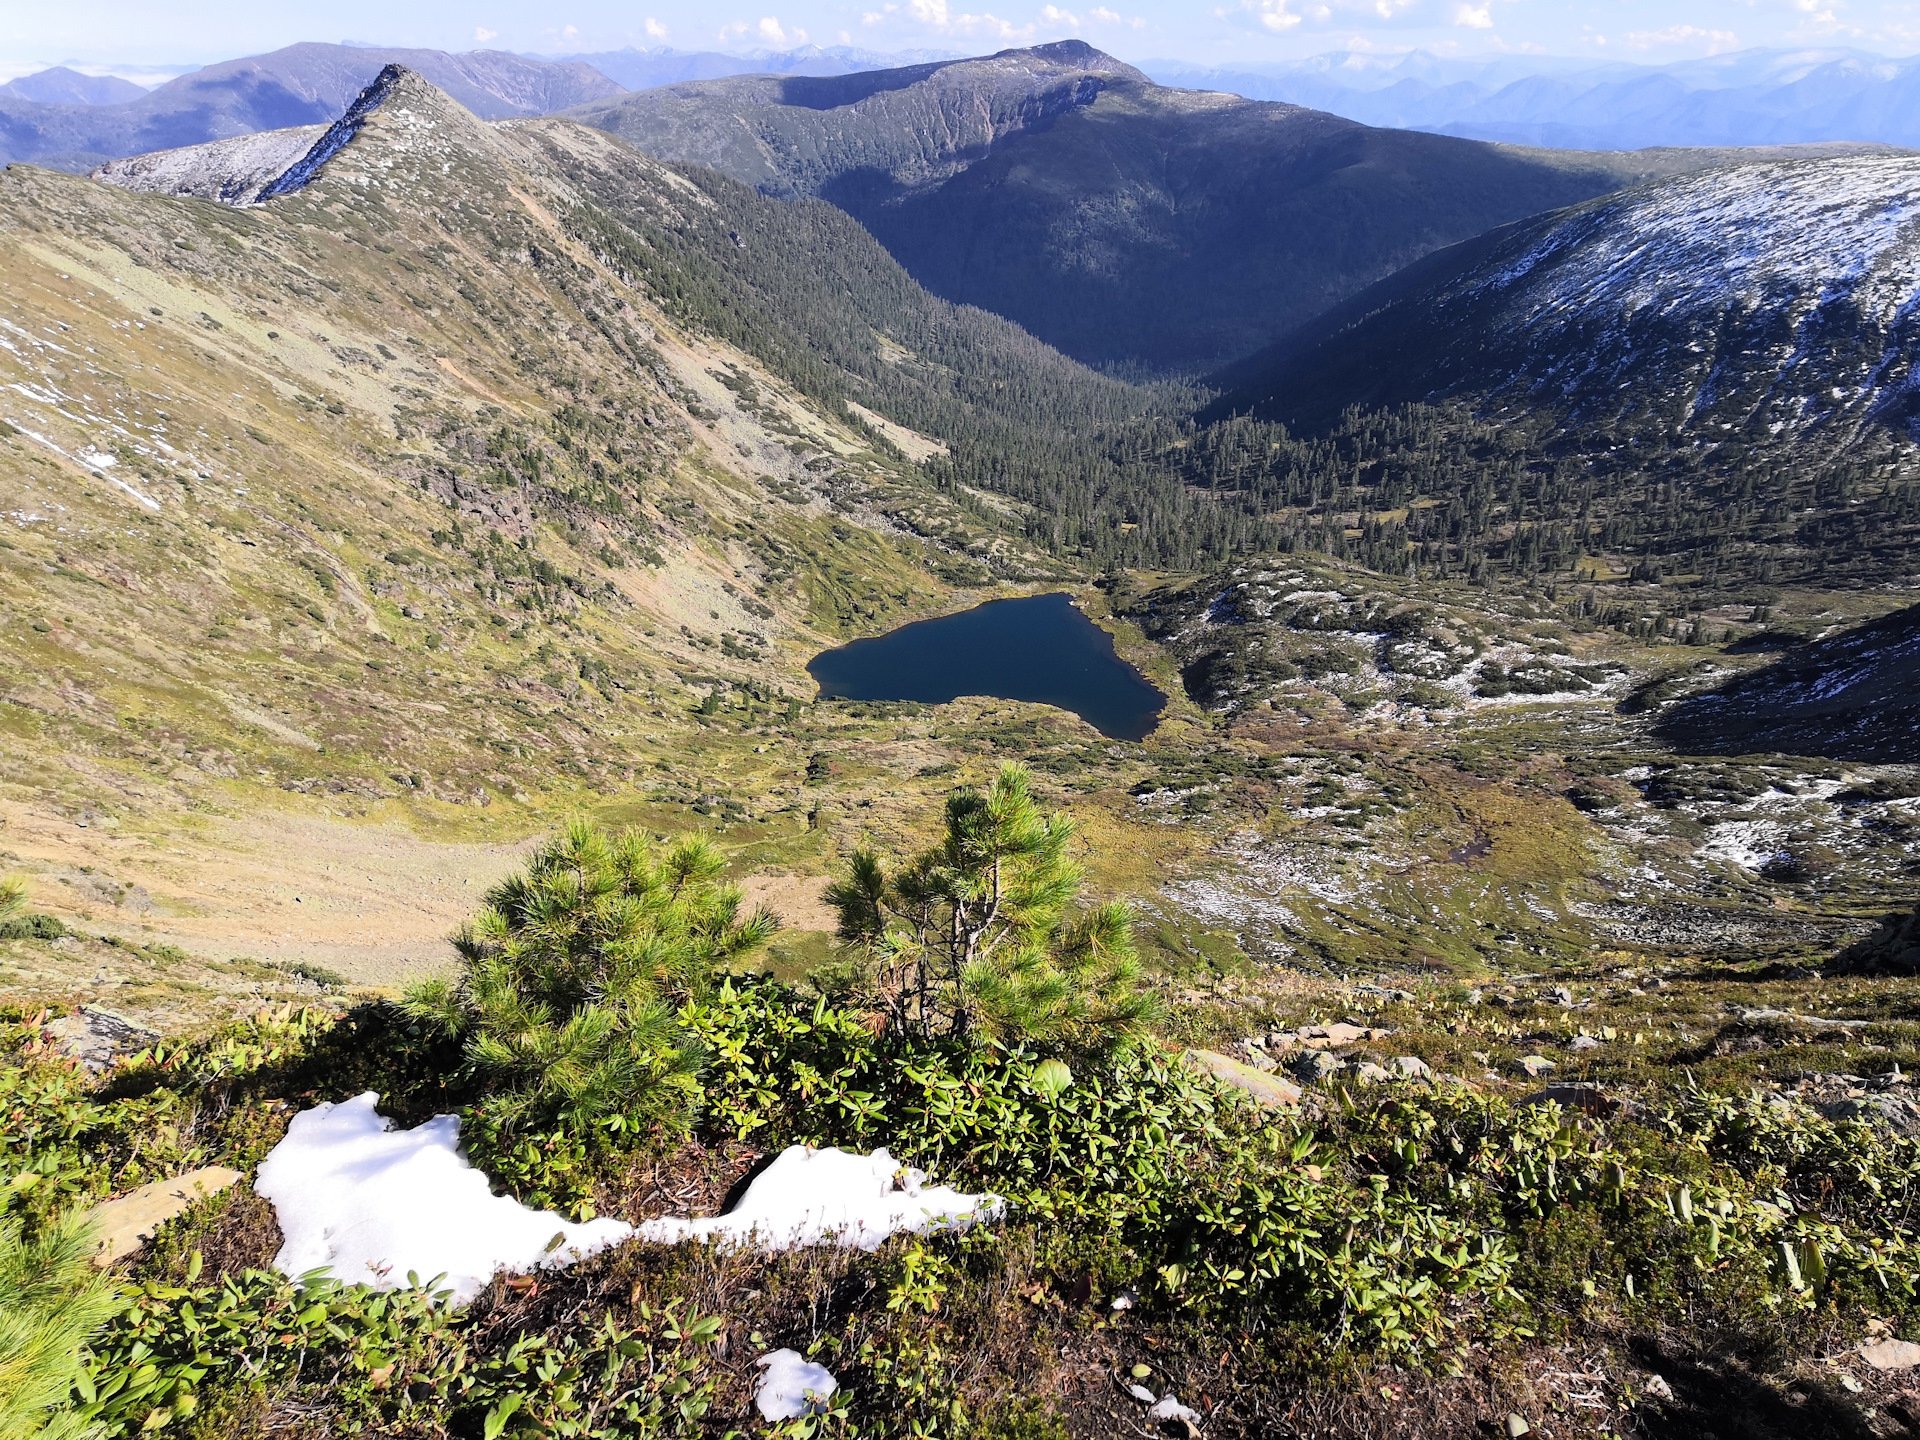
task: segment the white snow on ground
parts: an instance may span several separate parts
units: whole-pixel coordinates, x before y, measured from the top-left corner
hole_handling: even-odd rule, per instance
[[[839,1389],[836,1377],[823,1366],[806,1360],[792,1349],[782,1349],[760,1357],[755,1363],[764,1370],[755,1391],[755,1403],[763,1419],[771,1423],[825,1412],[830,1397]]]
[[[995,1195],[966,1195],[946,1186],[926,1186],[924,1173],[898,1164],[884,1148],[866,1156],[833,1148],[815,1150],[791,1145],[752,1182],[736,1207],[724,1215],[704,1218],[664,1218],[642,1223],[635,1233],[643,1240],[666,1244],[695,1240],[754,1246],[766,1252],[817,1244],[834,1244],[873,1252],[892,1235],[966,1228],[977,1221],[999,1216],[1006,1203]]]
[[[16,424],[19,434],[80,465],[98,478],[106,481],[128,495],[149,510],[158,511],[162,508],[160,502],[112,473],[109,467],[115,463],[115,458],[90,449],[76,453],[69,452],[43,434]]]
[[[491,1192],[487,1177],[458,1153],[459,1118],[442,1114],[411,1130],[396,1130],[377,1110],[378,1096],[370,1092],[338,1104],[322,1104],[295,1117],[283,1139],[260,1165],[253,1189],[273,1202],[284,1240],[274,1265],[290,1276],[324,1268],[341,1281],[391,1290],[441,1277],[455,1304],[470,1301],[497,1273],[558,1267],[616,1244],[633,1234],[631,1226],[607,1218],[580,1225]]]
[[[1700,851],[1702,858],[1727,862],[1749,870],[1758,871],[1786,851],[1786,833],[1779,825],[1765,821],[1733,821],[1714,825]]]
[[[1148,1418],[1163,1423],[1197,1423],[1200,1418],[1197,1412],[1179,1402],[1176,1395],[1170,1392],[1161,1397],[1147,1412]]]

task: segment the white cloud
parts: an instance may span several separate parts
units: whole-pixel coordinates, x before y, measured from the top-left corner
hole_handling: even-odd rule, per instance
[[[655,18],[649,16],[644,22],[644,32],[648,38],[655,40],[664,40],[668,35],[668,28]]]
[[[946,36],[960,38],[981,37],[1006,42],[1030,41],[1044,27],[1055,31],[1063,26],[1078,26],[1079,18],[1073,13],[1049,2],[1032,20],[1021,24],[990,12],[955,12],[947,0],[905,0],[905,4],[889,3],[862,13],[861,24],[867,28],[890,27],[902,22]]]
[[[1309,29],[1336,28],[1353,32],[1341,37],[1341,44],[1348,49],[1364,43],[1364,27],[1388,26],[1397,29],[1439,29],[1451,27],[1491,31],[1495,26],[1494,0],[1237,0],[1214,9],[1215,18],[1242,20],[1270,33],[1283,34],[1305,27]],[[1429,42],[1428,49],[1440,42]]]
[[[476,26],[472,40],[477,44],[485,44],[498,38],[499,32],[484,26]]]
[[[1252,10],[1261,27],[1274,32],[1282,32],[1302,24],[1303,17],[1292,9],[1292,0],[1252,0],[1243,7]]]
[[[571,24],[566,24],[561,31],[561,37],[565,40],[572,41],[578,39],[580,33],[576,25]]]
[[[1684,49],[1711,55],[1725,53],[1738,49],[1740,45],[1739,37],[1732,31],[1705,28],[1689,24],[1680,24],[1656,31],[1637,31],[1626,34],[1622,41],[1628,48],[1638,51]]]

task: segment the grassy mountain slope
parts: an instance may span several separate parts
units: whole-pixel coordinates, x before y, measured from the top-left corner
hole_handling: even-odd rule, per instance
[[[1631,180],[1718,162],[1709,151],[1635,155],[1526,152],[1408,132],[1375,130],[1308,109],[1165,88],[1077,41],[977,59],[838,78],[747,77],[674,86],[583,108],[575,114],[663,157],[711,166],[772,194],[821,196],[855,214],[929,290],[1009,316],[1055,346],[1092,363],[1201,369],[1243,354],[1421,255],[1511,220],[1603,193]]]
[[[934,603],[952,587],[1054,568],[928,486],[902,450],[940,447],[889,415],[900,392],[837,382],[868,402],[858,411],[815,398],[673,308],[675,297],[633,260],[649,242],[593,197],[598,185],[691,248],[733,249],[725,212],[694,184],[595,131],[561,123],[486,127],[408,76],[306,187],[252,209],[147,194],[17,166],[0,180],[0,237],[11,282],[0,317],[0,570],[11,671],[0,715],[9,742],[8,849],[70,876],[69,914],[132,892],[153,932],[191,941],[238,898],[205,888],[215,855],[285,842],[285,866],[356,913],[310,861],[315,843],[359,854],[327,821],[350,814],[448,839],[515,833],[555,807],[626,793],[660,761],[665,782],[744,820],[741,795],[804,833],[802,795],[761,796],[769,776],[806,769],[773,724],[812,692],[801,666],[827,637]],[[926,301],[911,332],[864,338],[909,373],[972,350],[1010,387],[1116,390],[993,320]],[[453,917],[354,882],[355,899],[396,921],[392,935],[367,937],[377,954],[420,953]],[[76,861],[125,882],[95,894]],[[405,854],[366,861],[369,873],[406,873]],[[962,424],[968,406],[950,399],[930,418]],[[777,222],[803,215],[746,197]],[[271,903],[293,913],[298,881]]]

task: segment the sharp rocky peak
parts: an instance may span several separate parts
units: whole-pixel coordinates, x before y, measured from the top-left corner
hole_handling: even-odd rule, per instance
[[[419,147],[427,136],[447,137],[463,131],[483,137],[488,127],[413,69],[390,63],[364,88],[331,125],[259,133],[113,161],[95,171],[95,178],[122,188],[200,198],[244,206],[274,201],[305,189],[373,127],[395,151]]]

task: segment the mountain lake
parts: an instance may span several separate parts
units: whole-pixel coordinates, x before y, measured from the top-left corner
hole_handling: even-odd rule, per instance
[[[1064,592],[990,602],[963,612],[909,624],[881,636],[855,641],[818,655],[807,667],[825,699],[946,703],[962,696],[979,696],[1051,705],[1077,714],[1110,739],[1139,740],[1154,731],[1166,697],[1117,654],[1112,636],[1088,620]]]

